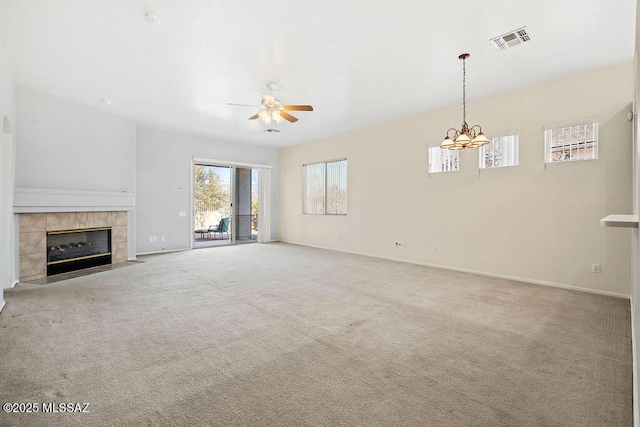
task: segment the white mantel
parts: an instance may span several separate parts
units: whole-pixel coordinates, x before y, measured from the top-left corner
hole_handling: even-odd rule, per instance
[[[132,193],[128,192],[113,192],[91,191],[65,190],[33,188],[15,188],[13,197],[14,213],[47,213],[81,211],[132,211],[134,206],[134,197]]]

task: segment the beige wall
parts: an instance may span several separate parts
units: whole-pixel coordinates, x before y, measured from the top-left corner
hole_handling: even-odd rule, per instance
[[[427,147],[439,144],[447,128],[460,125],[461,104],[408,118],[314,142],[279,150],[279,240],[510,277],[542,283],[582,288],[601,292],[625,295],[630,293],[630,232],[624,229],[606,229],[599,226],[599,219],[611,213],[632,213],[632,124],[627,119],[633,92],[633,64],[626,63],[468,103],[468,124],[480,123],[488,134],[518,129],[520,137],[520,166],[478,171],[478,150],[466,150],[461,153],[461,171],[427,175]],[[302,163],[348,157],[349,215],[341,217],[302,215]],[[543,125],[598,116],[600,127],[598,160],[544,166]],[[601,263],[602,274],[591,273],[591,263]]]

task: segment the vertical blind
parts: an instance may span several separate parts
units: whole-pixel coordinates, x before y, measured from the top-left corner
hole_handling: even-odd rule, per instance
[[[303,193],[303,213],[308,214],[343,215],[347,214],[347,159],[334,160],[303,165],[303,180],[304,184]]]
[[[316,163],[312,164],[304,165],[304,180],[305,184],[304,193],[304,213],[313,214],[324,214],[325,192],[325,163]]]

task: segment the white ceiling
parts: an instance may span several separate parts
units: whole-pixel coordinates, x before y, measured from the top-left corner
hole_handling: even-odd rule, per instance
[[[461,52],[471,52],[467,65],[467,95],[469,100],[633,59],[635,32],[635,0],[461,0],[439,1],[411,0],[272,0],[0,0],[0,39],[8,55],[17,83],[138,121],[141,125],[224,140],[279,147],[316,139],[461,102]],[[315,112],[294,112],[299,122],[268,125],[246,119],[258,110],[228,106],[227,102],[258,104],[267,82],[278,83],[277,98],[288,104],[312,104]],[[501,52],[490,45],[489,39],[525,25],[533,41]],[[159,27],[145,22],[145,13],[159,14],[163,22]],[[281,130],[277,135],[264,132],[269,126]],[[99,102],[100,97],[114,101],[110,107]]]

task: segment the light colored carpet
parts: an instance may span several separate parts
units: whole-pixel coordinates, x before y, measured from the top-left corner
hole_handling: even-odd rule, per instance
[[[22,284],[6,292],[7,305],[0,316],[0,393],[2,402],[90,402],[88,414],[0,414],[0,425],[31,426],[67,425],[288,426],[632,426],[632,376],[629,304],[626,300],[279,243],[205,249],[144,257],[147,262],[46,285]]]

